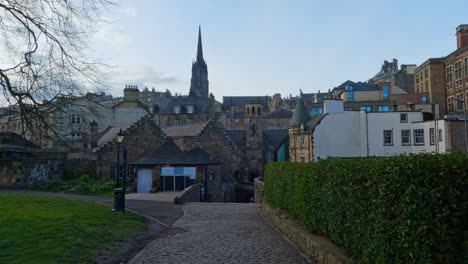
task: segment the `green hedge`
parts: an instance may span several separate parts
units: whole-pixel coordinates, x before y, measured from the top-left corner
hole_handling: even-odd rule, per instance
[[[292,163],[288,162],[268,163],[265,173],[264,195],[267,202],[284,210],[301,221],[313,231],[326,236],[353,256],[353,262],[362,263],[463,263],[464,230],[463,221],[468,204],[465,192],[468,186],[468,155],[461,153],[448,155],[424,154],[367,159],[329,159],[311,163]]]

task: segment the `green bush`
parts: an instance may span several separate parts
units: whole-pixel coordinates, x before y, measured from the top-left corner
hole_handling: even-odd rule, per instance
[[[349,253],[357,263],[462,263],[464,235],[463,219],[468,202],[463,196],[468,186],[468,155],[461,153],[448,155],[436,154],[423,154],[370,159],[329,159],[311,163],[268,163],[266,168],[264,192],[267,202],[284,210],[301,221],[313,231],[325,235]]]
[[[61,191],[72,193],[85,194],[97,195],[112,196],[114,192],[115,186],[115,181],[108,181],[106,182],[94,180],[87,175],[83,175],[76,179],[66,180],[61,180],[57,179],[47,182],[41,183],[40,185],[34,186],[31,188],[46,191],[50,191],[54,192]]]

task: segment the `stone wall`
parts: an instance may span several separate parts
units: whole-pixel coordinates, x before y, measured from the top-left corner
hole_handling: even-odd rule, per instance
[[[2,156],[0,159],[0,186],[23,186],[32,185],[41,182],[59,178],[62,176],[64,163],[64,158],[63,153],[43,152],[37,151],[39,152],[17,153],[8,153],[9,155]]]
[[[200,183],[192,185],[185,189],[179,198],[179,201],[183,203],[184,202],[200,202],[200,187],[204,186],[204,184]]]
[[[460,151],[462,152],[466,152],[466,144],[465,127],[465,122],[461,120],[449,120],[448,123],[448,147],[452,152],[456,152]]]
[[[262,203],[263,199],[263,191],[264,185],[263,178],[259,177],[254,180],[254,202],[257,203]]]
[[[340,264],[347,263],[350,258],[344,251],[333,244],[330,240],[323,236],[313,234],[306,229],[302,224],[288,216],[287,214],[282,211],[271,206],[264,201],[262,205],[262,213],[265,218],[274,225],[298,247],[306,254],[316,260],[320,264]]]
[[[151,117],[144,117],[123,132],[124,136],[125,136],[123,141],[120,145],[120,152],[121,164],[123,159],[123,150],[124,148],[128,150],[129,158],[129,163],[133,162],[155,150],[169,139],[153,121]],[[97,154],[97,162],[96,177],[99,179],[109,179],[114,177],[113,173],[113,168],[116,168],[117,160],[117,144],[114,140],[101,148]]]

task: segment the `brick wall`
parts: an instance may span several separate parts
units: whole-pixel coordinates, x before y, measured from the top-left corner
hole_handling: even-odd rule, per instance
[[[448,139],[449,149],[453,152],[459,151],[466,152],[465,129],[465,125],[464,121],[458,120],[449,120],[448,123]]]

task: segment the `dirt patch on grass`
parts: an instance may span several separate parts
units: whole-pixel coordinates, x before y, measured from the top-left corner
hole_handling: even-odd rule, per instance
[[[93,263],[100,264],[114,264],[127,263],[147,245],[154,240],[160,237],[164,234],[169,230],[172,229],[161,225],[155,221],[149,219],[148,226],[146,230],[135,237],[135,238],[127,240],[128,241],[115,242],[113,249],[102,252],[101,255],[94,260]]]

